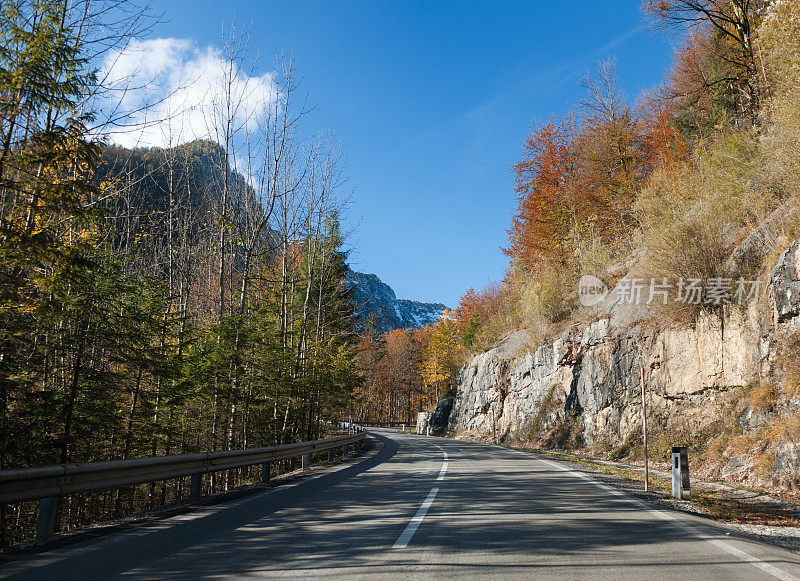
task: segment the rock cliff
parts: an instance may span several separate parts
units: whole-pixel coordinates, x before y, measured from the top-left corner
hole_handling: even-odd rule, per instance
[[[691,329],[654,325],[650,306],[629,305],[609,297],[598,309],[592,322],[577,324],[550,343],[531,347],[531,333],[524,329],[505,338],[492,349],[473,358],[459,373],[455,398],[447,429],[453,435],[487,437],[496,428],[501,439],[535,440],[561,425],[562,437],[573,437],[583,446],[621,446],[641,431],[641,371],[644,367],[648,416],[655,428],[676,439],[695,437],[719,420],[720,412],[748,386],[773,380],[779,341],[800,326],[800,246],[795,241],[781,254],[769,278],[764,300],[747,302],[747,306],[725,305],[718,314],[702,314]],[[800,456],[792,443],[783,442],[774,451],[775,471],[792,472],[800,468]],[[781,410],[744,408],[738,420],[743,432],[763,424]],[[579,355],[566,363],[561,359],[570,349]],[[784,405],[784,413],[794,412],[797,407],[791,400]],[[569,435],[562,432],[565,422],[572,422]]]

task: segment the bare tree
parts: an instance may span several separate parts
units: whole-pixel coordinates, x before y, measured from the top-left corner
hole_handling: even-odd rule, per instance
[[[733,81],[741,83],[745,101],[744,106],[754,121],[759,105],[759,89],[757,75],[757,62],[753,40],[753,36],[760,20],[761,11],[767,3],[766,0],[643,0],[643,10],[651,18],[655,29],[675,31],[683,31],[687,29],[710,29],[734,46],[736,51],[717,51],[715,56],[725,62],[739,72],[738,78],[726,78],[715,81]]]

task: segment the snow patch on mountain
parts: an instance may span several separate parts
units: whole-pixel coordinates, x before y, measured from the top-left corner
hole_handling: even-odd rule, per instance
[[[347,278],[353,289],[353,300],[355,304],[357,315],[365,329],[372,321],[377,331],[384,332],[400,328],[417,328],[437,322],[447,307],[440,303],[426,303],[404,299],[397,299],[395,292],[390,286],[380,280],[376,275],[350,271]]]

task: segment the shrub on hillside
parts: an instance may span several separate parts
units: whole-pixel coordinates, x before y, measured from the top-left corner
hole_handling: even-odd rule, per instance
[[[767,128],[762,143],[767,162],[766,167],[769,177],[792,195],[800,195],[800,44],[797,40],[800,36],[800,5],[796,2],[776,2],[771,7],[759,32],[759,37],[763,53],[764,73],[768,80],[771,93],[765,104],[763,115]]]
[[[540,328],[564,321],[570,314],[574,306],[574,296],[570,296],[576,287],[577,277],[573,270],[557,265],[543,265],[537,272],[520,277],[518,281],[519,289],[520,305],[523,319],[534,328]]]
[[[706,281],[725,275],[724,268],[725,249],[720,226],[706,221],[696,221],[676,224],[674,228],[663,230],[649,238],[647,248],[647,267],[649,277],[660,280],[665,277],[670,281],[689,281],[693,280]],[[702,301],[680,300],[668,300],[660,311],[663,317],[689,325],[694,325],[697,318],[702,312],[718,309],[718,305]],[[672,299],[681,299],[676,296]]]

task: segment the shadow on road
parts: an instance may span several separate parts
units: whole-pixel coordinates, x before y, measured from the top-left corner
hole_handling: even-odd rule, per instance
[[[718,552],[682,552],[680,547],[689,540],[684,529],[644,513],[635,505],[543,463],[529,461],[486,446],[465,444],[447,445],[451,464],[430,512],[407,549],[392,551],[391,547],[435,482],[443,457],[430,438],[402,438],[401,444],[380,434],[372,434],[383,445],[375,456],[330,474],[245,499],[205,516],[142,535],[126,537],[124,544],[102,547],[27,573],[25,579],[45,578],[78,579],[133,576],[138,579],[175,578],[209,579],[221,576],[409,573],[460,575],[482,574],[483,570],[531,571],[554,566],[580,571],[614,566],[622,571],[630,567],[670,566],[673,575],[686,567],[695,577],[707,566],[742,565]],[[438,554],[435,570],[419,554]],[[653,558],[659,552],[646,547],[665,546],[664,558]]]

